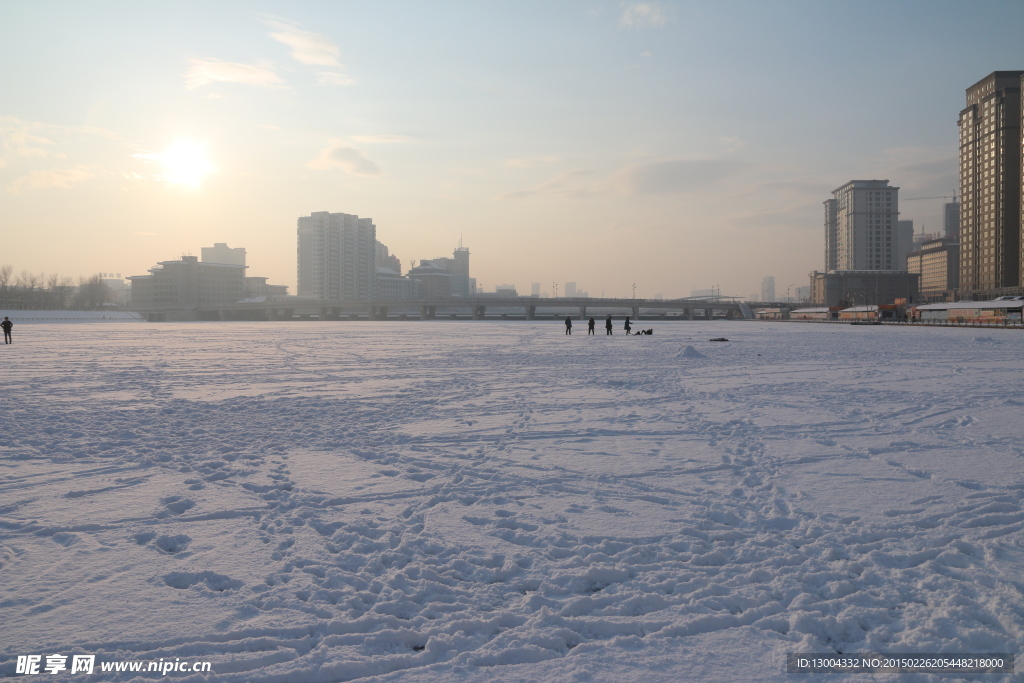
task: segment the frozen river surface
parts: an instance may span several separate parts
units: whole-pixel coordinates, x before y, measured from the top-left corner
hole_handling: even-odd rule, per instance
[[[734,322],[660,322],[653,337],[563,335],[561,323],[20,324],[13,345],[0,347],[0,402],[0,672],[13,673],[16,655],[97,654],[97,661],[208,660],[212,674],[169,674],[168,681],[571,681],[786,680],[786,652],[1020,652],[1024,636],[1024,334],[1017,331]],[[874,680],[939,680],[928,676],[877,675]],[[129,680],[126,672],[88,680]]]

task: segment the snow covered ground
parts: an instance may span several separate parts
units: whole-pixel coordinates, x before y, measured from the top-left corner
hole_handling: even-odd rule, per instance
[[[1019,331],[696,321],[653,324],[653,337],[586,337],[584,324],[566,338],[561,323],[339,322],[130,325],[17,325],[14,345],[0,347],[0,663],[0,673],[11,674],[18,654],[98,654],[97,661],[178,659],[211,661],[213,674],[170,674],[174,680],[263,681],[783,681],[786,652],[1020,652],[1024,637],[1024,337]],[[125,674],[65,675],[73,680],[129,680]],[[940,680],[935,676],[889,674],[871,680]],[[814,675],[811,680],[866,680],[866,676]]]

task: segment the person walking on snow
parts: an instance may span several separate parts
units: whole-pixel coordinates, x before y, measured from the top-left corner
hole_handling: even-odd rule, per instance
[[[572,322],[570,316],[567,316],[565,320],[566,331],[565,334],[567,335],[571,335]]]
[[[9,320],[9,317],[5,316],[3,322],[0,322],[0,326],[3,330],[5,344],[11,344],[12,342],[11,330],[14,324]]]
[[[628,336],[631,332],[631,326],[629,318],[630,317],[626,317],[624,325],[625,332]]]
[[[606,325],[605,323],[606,331],[606,335],[613,335],[613,325],[612,320],[610,314],[606,320]]]
[[[590,317],[588,324],[588,335],[595,335],[595,321],[593,317]]]

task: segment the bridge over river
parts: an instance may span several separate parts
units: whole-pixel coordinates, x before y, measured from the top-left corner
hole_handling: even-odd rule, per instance
[[[283,320],[306,319],[312,320],[465,319],[482,320],[486,319],[527,320],[562,318],[568,315],[582,319],[611,315],[619,318],[629,316],[634,319],[664,319],[683,320],[723,318],[753,318],[746,304],[729,301],[701,299],[639,299],[562,297],[558,298],[521,297],[484,297],[390,300],[328,300],[294,297],[276,297],[257,300],[245,300],[229,304],[171,307],[132,308],[153,322],[200,320]]]

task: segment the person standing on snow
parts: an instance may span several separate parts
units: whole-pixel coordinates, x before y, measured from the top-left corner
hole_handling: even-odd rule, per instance
[[[606,331],[606,335],[613,335],[613,325],[612,320],[610,314],[606,320],[606,325],[605,323]]]
[[[571,335],[571,330],[572,326],[571,317],[567,316],[565,320],[566,331],[565,334],[567,335]]]
[[[590,317],[588,324],[588,335],[595,335],[595,321],[593,317]]]
[[[12,342],[11,330],[14,324],[9,320],[9,317],[5,316],[3,322],[0,322],[0,326],[3,330],[5,344],[11,344]]]
[[[631,326],[630,321],[628,315],[625,320],[624,326],[625,332],[628,336],[631,332]]]

